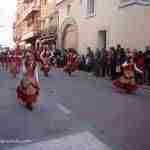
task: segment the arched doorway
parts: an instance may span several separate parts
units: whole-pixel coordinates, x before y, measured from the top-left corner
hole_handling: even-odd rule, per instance
[[[62,25],[62,29],[61,27],[62,31],[61,42],[61,47],[66,49],[69,48],[73,48],[78,49],[78,27],[76,22],[74,18],[69,17],[67,18],[66,18]]]
[[[78,33],[77,26],[75,25],[67,25],[67,26],[64,31],[63,35],[63,39],[62,44],[63,44],[63,48],[67,49],[68,48],[73,48],[77,49],[78,47]]]

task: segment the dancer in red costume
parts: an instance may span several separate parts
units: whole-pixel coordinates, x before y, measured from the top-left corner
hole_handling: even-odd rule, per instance
[[[143,72],[139,69],[138,69],[136,65],[133,61],[133,58],[131,57],[129,57],[127,62],[125,62],[122,66],[123,70],[123,74],[119,79],[114,81],[114,85],[119,88],[123,89],[125,92],[130,93],[134,92],[138,87],[135,81],[135,71],[136,71],[142,74]]]
[[[18,45],[15,51],[15,57],[16,69],[16,73],[19,73],[20,71],[22,60],[22,55],[21,50],[19,46]]]
[[[15,54],[14,52],[11,52],[9,58],[9,72],[11,73],[14,78],[15,78],[17,73],[16,68]]]
[[[73,48],[70,48],[67,56],[67,63],[65,67],[64,66],[64,71],[68,73],[69,75],[70,77],[72,73],[73,72],[77,70],[79,65],[79,61],[78,56],[76,52]]]
[[[38,99],[39,91],[39,85],[38,76],[38,72],[34,56],[30,53],[28,53],[25,59],[23,73],[24,71],[23,77],[20,83],[17,88],[17,95],[18,99],[22,100],[19,102],[23,102],[24,105],[25,103],[26,108],[32,111],[33,107],[33,104],[36,103],[37,99]]]
[[[49,61],[50,57],[50,53],[49,53],[48,49],[45,48],[41,53],[40,57],[42,62],[42,68],[41,68],[45,76],[48,77],[48,74],[50,70],[50,65]]]

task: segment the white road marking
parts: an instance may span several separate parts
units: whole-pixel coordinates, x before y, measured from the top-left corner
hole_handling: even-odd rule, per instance
[[[108,146],[97,139],[93,134],[88,131],[84,131],[86,132],[83,132],[71,135],[65,136],[61,138],[51,140],[43,141],[40,142],[17,147],[18,148],[12,148],[8,150],[111,150]]]
[[[63,105],[59,103],[57,103],[56,106],[62,111],[66,114],[68,115],[71,114],[71,110],[70,110]]]

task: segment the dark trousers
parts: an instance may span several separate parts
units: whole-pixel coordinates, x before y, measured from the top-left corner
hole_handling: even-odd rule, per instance
[[[112,76],[111,75],[111,64],[107,64],[107,67],[106,72],[108,77]]]
[[[96,76],[100,76],[100,64],[96,63],[94,67],[94,75]]]
[[[101,65],[101,69],[102,77],[105,77],[106,75],[107,68],[107,64],[106,63],[102,63]]]
[[[149,86],[150,84],[150,68],[147,69],[148,81]]]
[[[113,80],[117,79],[116,66],[117,65],[111,65],[111,79]]]
[[[143,75],[137,72],[136,71],[135,76],[136,82],[139,84],[143,84],[144,80],[144,79]]]

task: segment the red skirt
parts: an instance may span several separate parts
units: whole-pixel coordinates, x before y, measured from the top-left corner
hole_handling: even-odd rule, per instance
[[[77,70],[78,68],[79,67],[75,64],[68,64],[64,67],[64,71],[67,72],[73,72]]]
[[[49,72],[50,70],[50,66],[48,65],[44,65],[43,64],[42,69],[44,72]]]
[[[39,94],[39,90],[38,88],[36,94],[32,95],[29,95],[25,94],[25,93],[22,87],[20,86],[18,86],[16,90],[17,95],[18,99],[21,99],[24,103],[28,104],[32,104],[36,102]]]
[[[127,84],[123,83],[119,80],[116,80],[112,83],[118,88],[123,89],[127,92],[130,93],[135,91],[138,87],[136,84],[128,84],[130,83]]]

